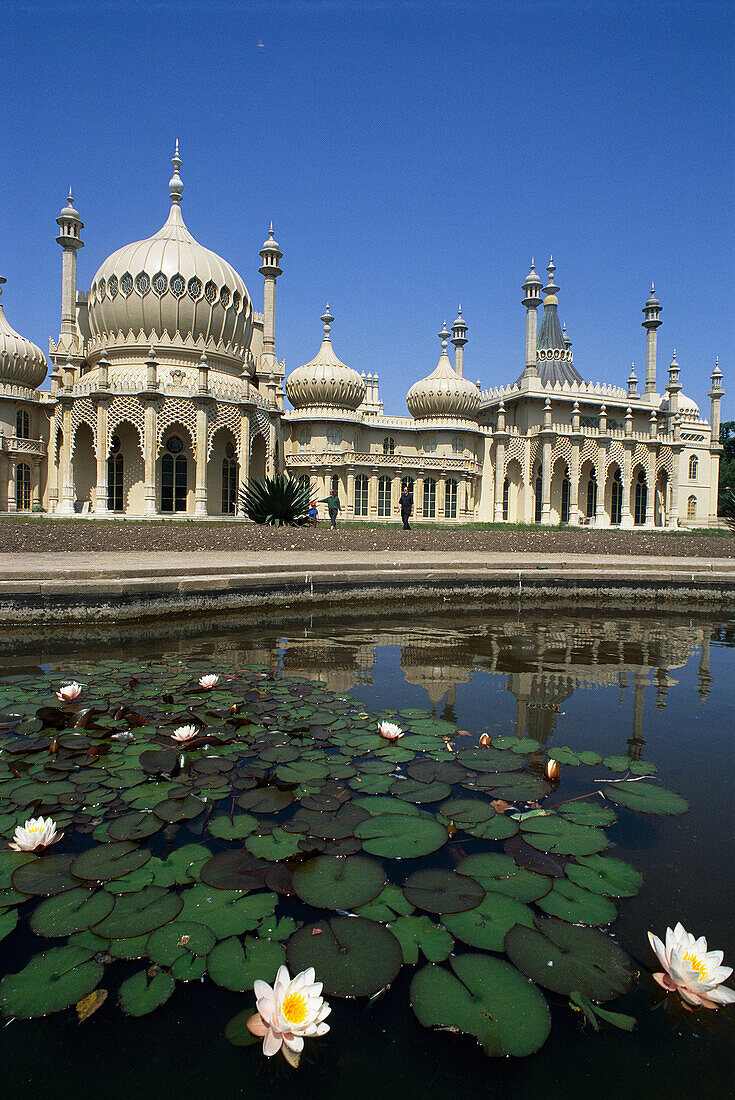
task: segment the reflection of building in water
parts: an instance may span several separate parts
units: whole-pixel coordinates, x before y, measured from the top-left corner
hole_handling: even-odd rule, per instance
[[[516,734],[546,742],[554,731],[562,705],[577,691],[619,687],[621,698],[630,686],[633,691],[632,726],[627,744],[631,758],[641,758],[645,689],[655,687],[657,707],[666,708],[668,689],[676,684],[669,671],[686,666],[694,650],[700,649],[698,691],[703,704],[710,692],[709,647],[713,628],[708,624],[681,625],[647,620],[570,620],[555,623],[497,620],[468,623],[464,630],[425,626],[411,630],[402,628],[373,635],[362,629],[345,629],[340,636],[291,638],[283,656],[283,671],[321,681],[332,690],[345,691],[360,683],[371,683],[376,651],[384,646],[401,646],[400,664],[408,683],[424,687],[433,711],[452,719],[457,685],[470,682],[476,671],[506,675],[506,687],[516,698]]]

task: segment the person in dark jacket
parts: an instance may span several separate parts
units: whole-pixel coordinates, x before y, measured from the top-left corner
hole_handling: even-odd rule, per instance
[[[337,493],[336,491],[330,494],[327,498],[323,498],[319,501],[327,504],[331,527],[332,529],[336,529],[337,516],[341,508]]]
[[[404,530],[410,530],[409,518],[412,514],[413,508],[413,495],[408,486],[404,486],[400,499],[400,510]]]

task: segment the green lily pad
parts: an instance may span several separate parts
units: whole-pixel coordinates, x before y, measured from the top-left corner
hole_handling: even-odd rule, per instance
[[[133,960],[141,959],[147,956],[147,946],[149,937],[147,933],[140,936],[120,939],[110,940],[105,949],[114,958]],[[105,944],[105,940],[95,937],[100,943]],[[97,952],[103,948],[96,947]],[[91,932],[86,934],[92,936]]]
[[[451,793],[451,787],[446,783],[439,780],[424,782],[409,778],[400,778],[393,781],[390,788],[391,794],[406,801],[414,803],[429,803],[448,798]]]
[[[244,941],[244,947],[235,936],[219,941],[207,955],[207,970],[212,981],[225,988],[235,991],[251,990],[256,979],[272,980],[278,969],[285,961],[285,950],[279,942],[247,936]]]
[[[153,807],[153,813],[162,821],[169,823],[178,823],[187,822],[194,819],[205,810],[206,804],[193,795],[188,795],[183,800],[167,799],[162,801]]]
[[[321,855],[304,863],[293,872],[293,886],[296,894],[308,904],[317,908],[340,909],[346,910],[368,903],[378,896],[387,882],[381,864],[362,856],[354,856],[343,858]]]
[[[420,816],[421,812],[415,804],[404,801],[396,797],[379,795],[375,796],[366,796],[353,798],[353,805],[363,809],[371,816],[400,813],[415,817]]]
[[[518,866],[512,856],[496,853],[477,853],[462,859],[456,868],[457,872],[475,878],[485,889],[504,894],[524,903],[535,901],[549,893],[553,880],[548,876]]]
[[[236,1046],[245,1047],[261,1042],[260,1038],[249,1031],[247,1027],[247,1021],[254,1015],[254,1006],[239,1013],[229,1021],[225,1029],[225,1038],[232,1044]]]
[[[242,839],[248,836],[258,828],[258,821],[256,817],[246,813],[238,813],[230,817],[226,815],[220,815],[210,820],[207,826],[207,830],[210,835],[221,839],[228,840]]]
[[[551,891],[538,901],[539,908],[551,915],[575,923],[600,926],[612,923],[617,915],[617,909],[610,899],[598,893],[593,893],[567,879],[556,879]]]
[[[608,839],[600,829],[576,824],[561,817],[550,814],[542,817],[529,818],[521,822],[521,828],[525,840],[533,847],[543,852],[561,855],[589,855],[599,852],[608,846]]]
[[[262,887],[268,863],[252,855],[247,850],[222,852],[213,856],[201,867],[200,876],[202,882],[217,889],[227,890],[252,891]]]
[[[537,917],[533,928],[518,926],[510,930],[505,941],[506,953],[515,966],[534,981],[552,991],[568,995],[576,991],[597,1001],[608,1001],[632,990],[635,981],[636,973],[630,958],[609,936],[595,928],[579,927],[553,917]]]
[[[547,781],[536,776],[518,772],[507,772],[494,774],[479,775],[463,783],[464,787],[470,790],[481,790],[492,798],[501,798],[511,802],[518,800],[530,801],[542,798],[549,793],[549,785]],[[516,755],[515,759],[522,759]]]
[[[275,893],[267,892],[244,895],[235,891],[213,890],[202,883],[182,892],[183,907],[179,915],[180,919],[203,924],[212,930],[218,940],[232,936],[236,936],[255,929],[263,918],[270,916],[275,912],[277,900]]]
[[[156,857],[152,857],[147,864],[142,867],[130,872],[107,884],[105,888],[113,895],[119,895],[140,892],[143,888],[154,884],[155,877],[153,864]],[[158,881],[156,885],[164,886],[173,885],[173,876],[169,876],[167,881]],[[155,861],[164,867],[163,861],[157,860]]]
[[[109,836],[114,840],[121,841],[134,841],[144,839],[155,834],[162,828],[161,820],[151,812],[137,811],[112,819],[108,825]]]
[[[14,930],[17,925],[18,919],[18,914],[16,909],[8,909],[0,914],[0,941],[8,935]]]
[[[489,802],[476,799],[453,799],[442,803],[436,818],[447,826],[451,823],[473,836],[489,840],[503,840],[515,835],[518,830],[518,823],[511,818],[497,813]]]
[[[171,967],[181,956],[206,956],[216,944],[216,938],[211,930],[205,926],[195,922],[174,920],[170,923],[159,928],[149,936],[147,947],[148,954],[152,961],[161,966]]]
[[[287,960],[292,973],[297,973],[313,965],[322,983],[326,996],[355,997],[372,995],[393,982],[401,967],[403,958],[401,946],[391,931],[382,924],[360,917],[335,917],[330,920],[304,926],[291,937],[287,945]],[[320,934],[312,934],[316,929]]]
[[[602,894],[614,897],[627,897],[634,896],[643,884],[644,878],[633,866],[617,858],[595,855],[586,857],[579,857],[577,863],[568,864],[566,870],[567,877],[573,882],[596,894]]]
[[[462,750],[456,755],[459,764],[476,772],[491,773],[499,773],[512,772],[523,768],[525,762],[519,757],[507,751],[490,746]]]
[[[299,852],[300,839],[298,835],[286,832],[283,828],[275,828],[272,833],[264,835],[251,834],[245,841],[245,845],[249,852],[259,858],[273,862],[277,862],[294,855]]]
[[[424,817],[418,818],[403,814],[381,814],[364,821],[356,827],[355,834],[362,842],[365,851],[376,856],[398,859],[419,857],[427,855],[443,846],[448,837],[445,827],[432,818]]]
[[[639,812],[666,815],[679,815],[689,810],[689,803],[679,794],[664,787],[642,781],[612,782],[604,784],[604,793],[612,802]]]
[[[279,813],[293,802],[293,793],[288,790],[282,791],[276,787],[268,786],[247,791],[238,798],[238,806],[245,811],[252,811],[257,814],[268,814]]]
[[[422,1026],[456,1030],[476,1037],[489,1056],[527,1056],[538,1050],[549,1035],[551,1024],[549,1009],[541,992],[506,961],[482,955],[467,954],[450,959],[454,975],[442,967],[430,965],[419,971],[412,980],[410,994],[412,1007]]]
[[[54,896],[78,887],[79,883],[69,872],[74,857],[69,854],[47,854],[42,857],[35,857],[32,862],[22,864],[13,873],[11,879],[13,888],[26,895]]]
[[[158,1008],[168,1000],[174,991],[176,981],[170,973],[163,971],[150,978],[146,971],[140,971],[124,981],[120,987],[119,996],[120,1004],[125,1014],[136,1017],[146,1015]]]
[[[118,878],[145,865],[152,855],[148,849],[138,847],[129,840],[99,845],[84,852],[73,860],[70,866],[70,872],[77,879],[87,882],[104,883]]]
[[[576,824],[600,827],[606,827],[615,823],[617,819],[616,815],[609,807],[585,801],[561,803],[557,808],[557,812],[564,818]]]
[[[210,850],[203,845],[195,844],[189,844],[175,849],[169,854],[165,862],[167,867],[173,876],[176,883],[183,885],[198,880],[202,866],[211,858]]]
[[[12,874],[17,868],[38,858],[31,853],[27,852],[17,852],[10,850],[0,852],[0,889],[6,889],[10,887]]]
[[[93,990],[102,978],[103,966],[92,958],[94,951],[76,946],[64,946],[51,949],[32,958],[19,973],[6,975],[0,983],[0,1007],[4,1014],[25,1019],[37,1017],[62,1010],[74,1004]]]
[[[485,895],[484,887],[472,878],[454,871],[441,869],[417,871],[406,880],[403,889],[405,896],[413,906],[434,913],[454,913],[476,908],[482,901]]]
[[[403,955],[403,960],[406,965],[415,965],[418,961],[420,949],[428,962],[440,962],[448,958],[454,945],[452,937],[443,925],[436,925],[425,915],[418,916],[402,916],[390,925],[390,929],[399,941]]]
[[[114,898],[104,890],[93,891],[85,887],[78,887],[59,895],[48,898],[39,904],[31,916],[30,923],[31,929],[38,935],[50,938],[67,936],[79,931],[88,929],[109,914],[114,904]]]
[[[612,771],[627,772],[630,768],[632,762],[629,757],[622,755],[611,755],[603,758],[602,765]]]
[[[355,914],[377,921],[388,922],[394,920],[397,916],[408,915],[413,912],[414,907],[406,898],[402,890],[394,884],[389,883],[374,900],[364,905],[354,908]]]
[[[471,946],[490,951],[502,952],[506,933],[517,923],[533,927],[533,913],[528,906],[506,895],[489,890],[480,905],[473,909],[458,913],[448,913],[441,916],[442,922],[454,937]]]
[[[120,896],[116,898],[114,906],[110,914],[94,925],[92,929],[97,935],[112,939],[135,937],[154,930],[171,921],[179,914],[183,904],[180,896],[161,887],[152,886],[143,889],[139,893]]]

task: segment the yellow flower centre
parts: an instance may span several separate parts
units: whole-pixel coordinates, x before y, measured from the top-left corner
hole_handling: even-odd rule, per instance
[[[284,1000],[281,1007],[282,1014],[289,1023],[297,1025],[303,1023],[307,1016],[307,1006],[305,997],[300,993],[290,993]]]
[[[29,827],[27,830],[29,833],[33,833],[42,832],[44,827],[38,824]]]
[[[708,976],[708,972],[705,964],[702,960],[688,952],[683,957],[683,961],[687,962],[693,970],[697,972],[700,981],[706,980]]]

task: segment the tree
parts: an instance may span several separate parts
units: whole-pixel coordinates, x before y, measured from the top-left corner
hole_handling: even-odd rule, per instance
[[[720,431],[720,442],[723,448],[720,458],[718,493],[718,512],[724,515],[728,514],[732,507],[731,502],[731,495],[727,491],[735,492],[735,421],[729,421],[721,424]]]

